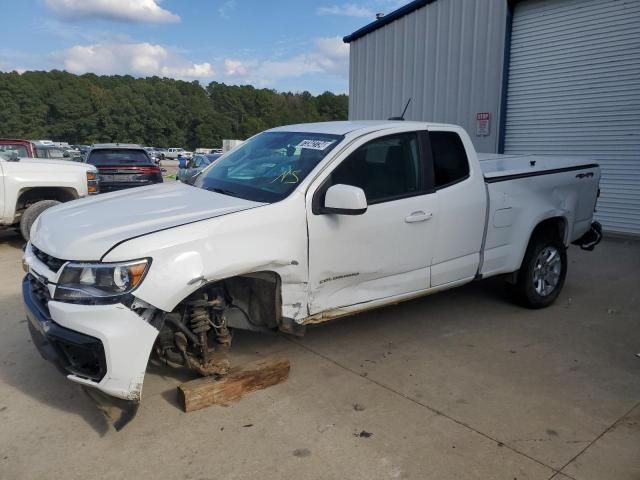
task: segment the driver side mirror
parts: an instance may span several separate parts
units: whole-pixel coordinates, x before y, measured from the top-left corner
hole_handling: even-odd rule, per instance
[[[332,186],[326,191],[324,203],[321,213],[330,213],[342,215],[360,215],[365,213],[367,209],[367,202],[365,193],[361,188],[349,185],[341,184],[337,184]]]

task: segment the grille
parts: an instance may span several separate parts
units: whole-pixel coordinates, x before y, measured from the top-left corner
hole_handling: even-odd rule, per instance
[[[48,307],[48,303],[51,299],[50,295],[49,290],[46,285],[37,280],[33,275],[29,274],[28,276],[32,299],[36,304],[37,306],[47,317],[50,316]]]
[[[44,252],[40,250],[32,244],[31,247],[33,252],[36,257],[48,267],[51,271],[57,272],[67,260],[62,260],[49,255]]]

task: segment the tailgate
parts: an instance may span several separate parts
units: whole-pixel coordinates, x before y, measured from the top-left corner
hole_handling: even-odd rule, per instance
[[[99,166],[98,168],[101,181],[107,183],[136,183],[149,181],[155,175],[159,174],[160,170],[154,166]]]

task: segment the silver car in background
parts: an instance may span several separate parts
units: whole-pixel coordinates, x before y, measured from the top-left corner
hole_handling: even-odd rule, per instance
[[[223,154],[197,154],[193,156],[193,158],[188,160],[185,168],[179,168],[177,179],[182,182],[188,184],[192,184],[198,174],[206,167],[219,158]]]

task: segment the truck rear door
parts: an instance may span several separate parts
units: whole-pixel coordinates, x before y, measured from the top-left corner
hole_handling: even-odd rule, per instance
[[[427,163],[431,165],[434,185],[436,193],[438,216],[434,220],[434,234],[428,241],[432,243],[431,276],[431,286],[435,287],[449,283],[472,279],[477,274],[486,218],[487,199],[483,175],[472,144],[467,135],[462,136],[456,130],[436,129],[429,129],[427,154],[431,157]]]

